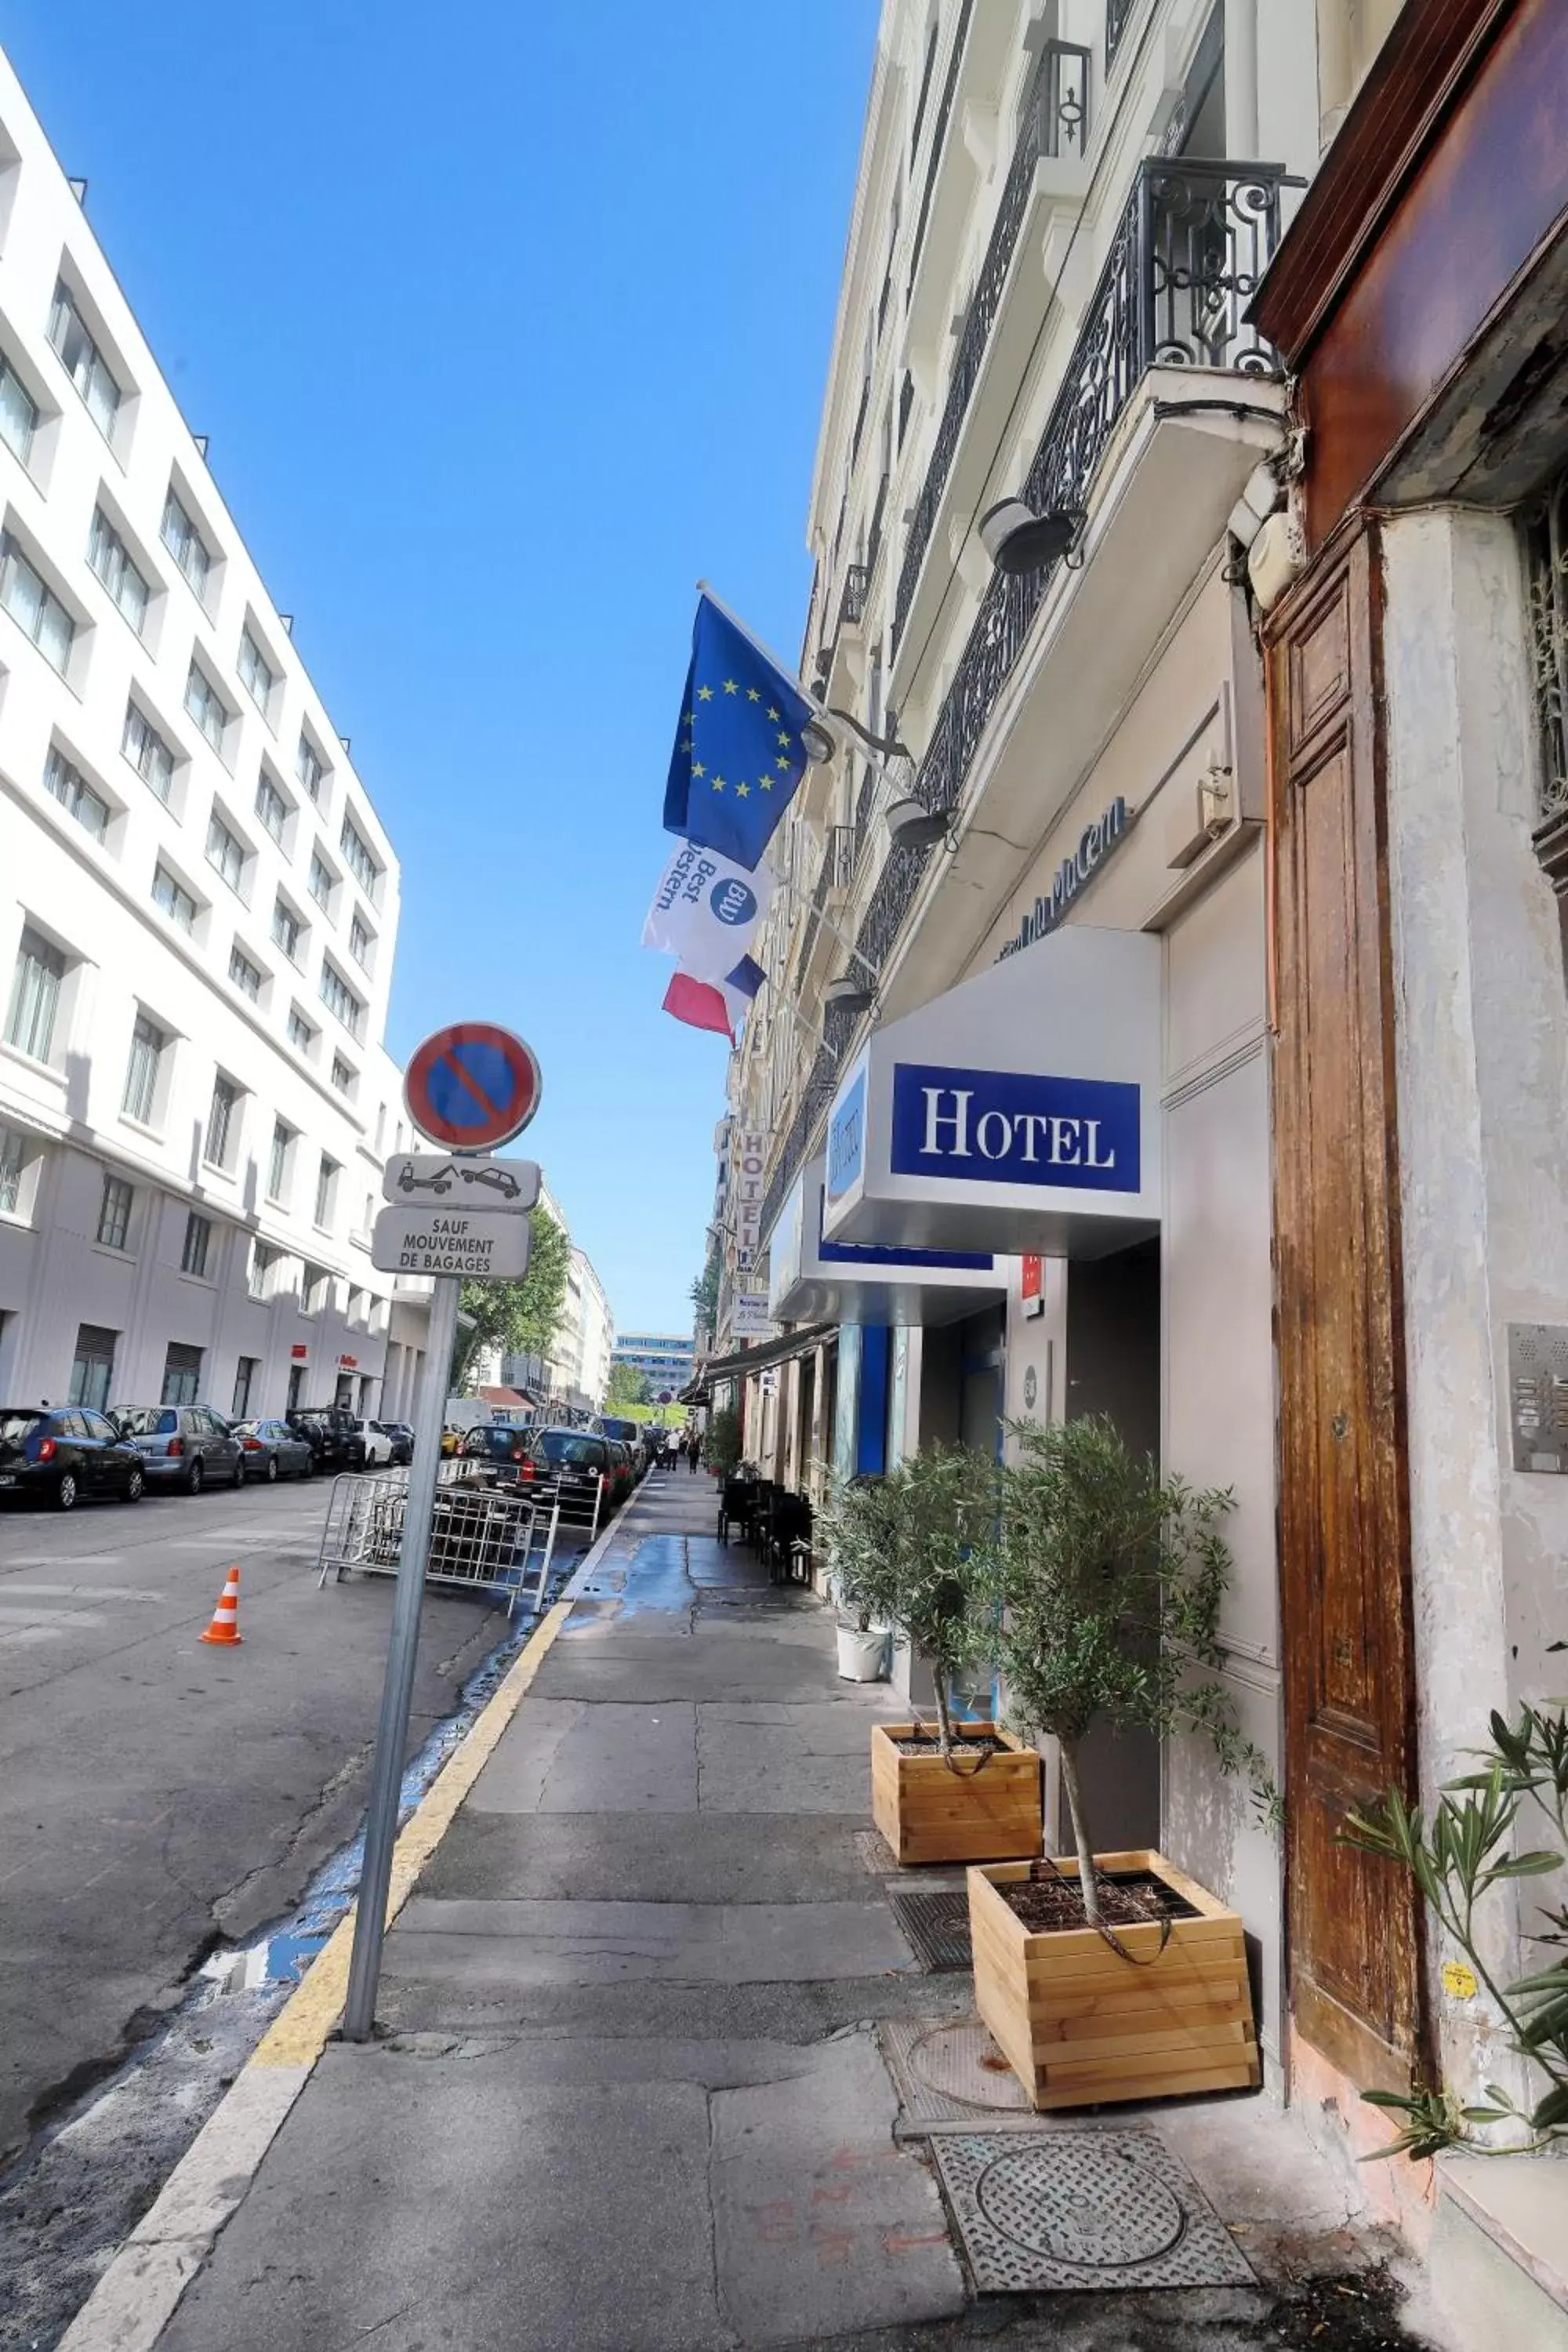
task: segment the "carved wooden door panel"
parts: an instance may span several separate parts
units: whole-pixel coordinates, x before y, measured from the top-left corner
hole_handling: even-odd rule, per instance
[[[1280,1386],[1280,1538],[1287,1725],[1287,1858],[1292,2009],[1304,2036],[1365,2085],[1401,2084],[1422,2041],[1418,1926],[1410,1888],[1393,1868],[1336,1842],[1346,1811],[1414,1781],[1414,1738],[1395,1124],[1382,783],[1378,555],[1374,528],[1364,528],[1300,586],[1275,619],[1269,659],[1277,860],[1279,1044],[1276,1066],[1276,1214]]]

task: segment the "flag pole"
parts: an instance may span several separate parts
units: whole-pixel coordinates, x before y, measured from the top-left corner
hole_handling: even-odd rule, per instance
[[[707,580],[700,579],[696,583],[698,593],[706,597],[756,652],[792,683],[795,689],[826,721],[831,715],[818,698],[799,678],[798,671],[777,656],[719,595]]]

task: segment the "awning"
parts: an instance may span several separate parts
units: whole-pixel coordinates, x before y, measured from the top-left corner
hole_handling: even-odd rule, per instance
[[[495,1409],[525,1409],[533,1403],[536,1400],[509,1386],[479,1386],[476,1391],[478,1401]]]
[[[1071,1257],[1097,1257],[1158,1231],[1161,1194],[1161,939],[1068,922],[912,1013],[879,1027],[841,1083],[829,1117],[823,1233],[829,1241],[950,1251],[1036,1252]]]
[[[1007,1289],[1005,1261],[989,1252],[950,1252],[826,1241],[823,1237],[825,1161],[820,1154],[807,1164],[790,1191],[771,1237],[769,1313],[776,1320],[931,1328],[963,1318],[998,1301]]]
[[[679,1393],[679,1402],[697,1404],[708,1402],[713,1381],[742,1378],[810,1351],[833,1334],[837,1326],[824,1322],[800,1328],[770,1342],[707,1361],[698,1377]]]

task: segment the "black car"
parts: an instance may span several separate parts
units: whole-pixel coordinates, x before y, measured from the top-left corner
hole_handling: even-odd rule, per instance
[[[612,1441],[592,1432],[565,1427],[552,1427],[533,1432],[546,1474],[559,1480],[563,1508],[571,1517],[590,1517],[597,1502],[601,1517],[607,1517],[615,1499],[616,1466],[612,1457]]]
[[[81,1498],[108,1496],[139,1502],[144,1490],[145,1475],[142,1456],[103,1413],[88,1407],[0,1408],[0,1494],[44,1494],[61,1510],[72,1509]]]
[[[310,1444],[280,1419],[259,1419],[234,1423],[234,1433],[243,1445],[248,1475],[274,1482],[281,1477],[309,1478],[314,1475],[315,1458]]]
[[[357,1470],[364,1468],[365,1448],[359,1418],[340,1407],[289,1409],[283,1417],[291,1432],[310,1445],[317,1471]]]
[[[394,1465],[412,1464],[416,1434],[411,1425],[384,1420],[380,1425],[391,1441],[392,1446],[391,1461]]]
[[[458,1452],[463,1462],[482,1465],[481,1474],[494,1483],[531,1483],[548,1475],[546,1464],[537,1443],[538,1433],[530,1425],[493,1423],[476,1424],[465,1433]]]

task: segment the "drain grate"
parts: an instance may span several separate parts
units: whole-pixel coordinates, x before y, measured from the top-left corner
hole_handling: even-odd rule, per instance
[[[973,1966],[966,1891],[928,1892],[890,1891],[889,1900],[925,1972],[967,1971]]]
[[[1029,2137],[983,2133],[934,2135],[930,2143],[981,2292],[1244,2285],[1255,2284],[1250,2267],[1185,2170],[1156,2135],[1077,2128]]]

